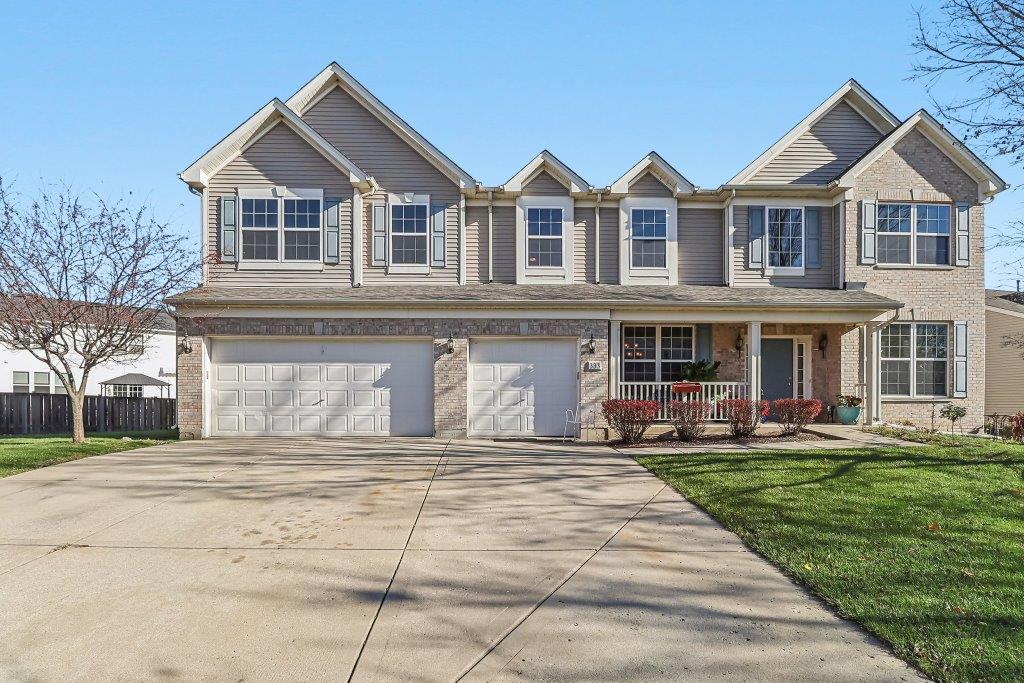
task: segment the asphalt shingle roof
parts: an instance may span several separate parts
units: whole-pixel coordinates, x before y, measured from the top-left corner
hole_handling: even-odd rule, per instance
[[[986,289],[986,305],[1017,313],[1024,314],[1024,292],[1017,292],[1000,290]]]

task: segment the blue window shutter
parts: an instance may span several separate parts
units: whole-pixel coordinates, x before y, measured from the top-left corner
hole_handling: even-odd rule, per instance
[[[765,206],[748,206],[748,267],[755,269],[760,269],[764,267],[765,238]]]
[[[876,201],[864,200],[861,203],[861,263],[868,265],[876,263],[876,239],[877,205]]]
[[[238,262],[237,237],[237,196],[231,196],[221,196],[220,203],[221,243],[220,254],[221,260],[227,262]]]
[[[970,205],[967,203],[957,203],[956,208],[955,233],[955,265],[963,267],[970,266],[970,218],[969,213]]]
[[[444,203],[431,203],[431,267],[445,267],[446,263],[446,246],[445,242],[446,228],[445,222],[447,205]]]
[[[712,328],[710,324],[698,324],[696,327],[696,356],[695,360],[703,360],[712,361]]]
[[[820,209],[817,207],[808,207],[804,209],[805,219],[805,236],[806,268],[821,268],[821,230]]]
[[[339,244],[340,240],[340,224],[339,209],[341,200],[337,198],[325,198],[324,205],[325,244],[324,253],[324,262],[330,264],[335,264],[339,263],[340,250]]]
[[[374,204],[372,208],[372,259],[371,264],[374,266],[382,266],[386,265],[386,206],[382,204]]]
[[[967,386],[968,364],[968,325],[966,321],[954,321],[954,359],[953,398],[966,398],[968,394]]]

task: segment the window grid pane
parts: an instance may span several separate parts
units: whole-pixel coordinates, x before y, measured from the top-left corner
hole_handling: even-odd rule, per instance
[[[559,238],[552,238],[530,237],[528,240],[528,265],[542,267],[561,267],[563,262],[562,257],[562,240]]]
[[[391,245],[391,264],[401,264],[427,265],[427,206],[423,204],[397,204],[392,206],[391,215],[391,226],[392,230]]]
[[[631,242],[631,261],[632,267],[643,268],[666,268],[667,211],[663,209],[632,209],[630,218]]]
[[[633,267],[641,267],[664,268],[666,264],[666,241],[655,239],[638,239],[634,238],[632,241],[632,263]]]
[[[242,210],[241,215],[243,228],[278,228],[278,199],[242,199]]]
[[[895,323],[884,328],[881,333],[881,357],[880,378],[882,394],[896,396],[948,396],[948,373],[949,329],[946,323]]]
[[[278,260],[278,232],[274,230],[242,230],[242,260]]]
[[[561,208],[527,208],[527,265],[537,267],[563,267],[563,213]]]
[[[631,382],[644,381],[656,381],[656,328],[652,326],[625,326],[623,330],[623,380]]]
[[[768,245],[769,267],[791,267],[798,268],[803,266],[803,251],[802,210],[798,208],[785,208],[777,209],[773,208],[768,210]]]

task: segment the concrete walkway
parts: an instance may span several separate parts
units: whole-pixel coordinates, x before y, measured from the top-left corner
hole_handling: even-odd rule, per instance
[[[220,440],[172,444],[133,452],[89,458],[0,480],[0,678],[7,680],[466,680],[722,679],[743,680],[903,680],[917,675],[853,625],[834,616],[726,531],[623,454],[608,448],[420,440]]]

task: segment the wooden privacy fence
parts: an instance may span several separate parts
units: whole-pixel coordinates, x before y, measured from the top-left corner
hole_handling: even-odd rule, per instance
[[[86,396],[84,403],[84,419],[86,432],[104,432],[143,431],[168,429],[176,425],[175,399],[163,398]],[[44,394],[0,393],[0,434],[26,434],[71,433],[71,406],[68,396],[57,394]]]

